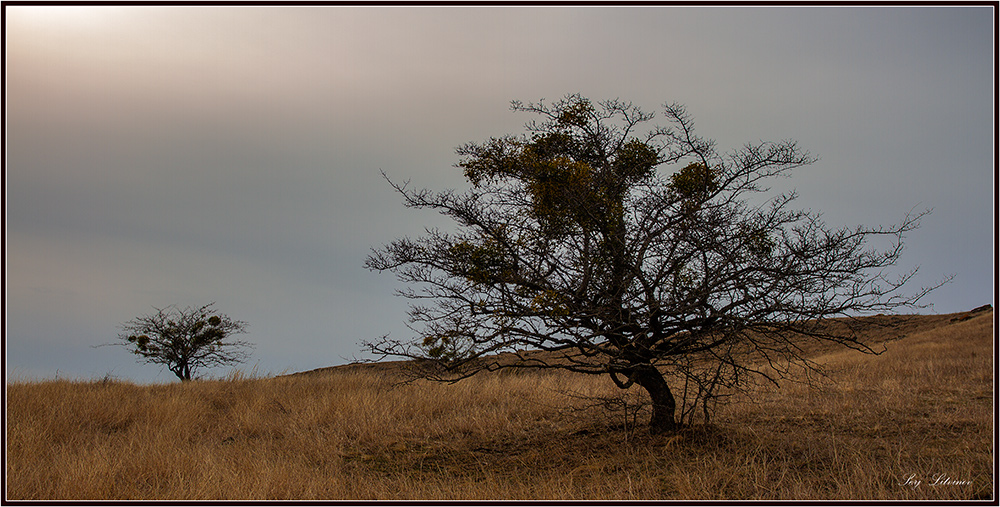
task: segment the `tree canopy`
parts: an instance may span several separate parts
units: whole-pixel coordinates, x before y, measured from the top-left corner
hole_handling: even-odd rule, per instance
[[[767,196],[766,182],[817,160],[793,141],[749,143],[723,155],[712,141],[696,135],[691,115],[678,103],[662,106],[666,124],[649,126],[656,116],[620,99],[596,102],[575,94],[550,104],[513,102],[512,110],[536,115],[524,134],[499,137],[458,147],[458,164],[470,186],[465,192],[418,190],[390,181],[409,208],[436,210],[455,221],[456,233],[430,229],[418,239],[401,238],[373,251],[366,261],[368,269],[393,272],[408,287],[399,293],[413,301],[408,322],[416,337],[400,341],[387,337],[367,344],[374,353],[420,359],[445,380],[461,379],[478,371],[512,367],[560,368],[586,374],[606,375],[619,387],[641,386],[649,393],[653,408],[651,429],[668,432],[680,422],[671,383],[697,386],[692,399],[706,403],[726,388],[740,388],[751,374],[773,378],[787,372],[790,363],[814,368],[801,354],[799,340],[825,340],[872,353],[850,326],[828,326],[825,321],[915,306],[930,288],[906,295],[900,292],[917,270],[890,275],[901,254],[904,235],[915,229],[924,213],[907,213],[897,225],[829,228],[816,212],[791,209],[795,192]],[[520,360],[504,362],[496,359],[501,352],[515,352]],[[886,239],[883,249],[870,245],[877,236]],[[683,408],[680,419],[690,418],[692,402]]]
[[[235,334],[245,333],[247,324],[216,312],[212,309],[213,303],[196,308],[188,307],[182,309],[174,306],[156,310],[153,314],[138,317],[123,324],[119,336],[120,343],[148,363],[163,364],[182,381],[190,381],[199,368],[225,365],[245,361],[249,356],[248,349],[253,346],[246,342],[228,339]]]

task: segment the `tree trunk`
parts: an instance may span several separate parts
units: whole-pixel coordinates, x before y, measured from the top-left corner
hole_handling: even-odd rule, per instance
[[[191,374],[189,365],[186,363],[180,363],[170,367],[170,369],[182,382],[191,380]]]
[[[676,403],[671,391],[661,373],[654,366],[644,366],[636,369],[633,377],[634,381],[646,390],[650,396],[652,403],[652,415],[650,421],[650,432],[654,434],[673,432],[677,429],[675,418]]]

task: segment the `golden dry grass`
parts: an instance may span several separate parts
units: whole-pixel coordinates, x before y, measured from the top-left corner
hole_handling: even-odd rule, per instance
[[[110,499],[766,499],[990,499],[994,492],[993,361],[993,312],[954,322],[955,316],[913,317],[899,321],[909,334],[877,357],[836,350],[816,351],[815,359],[831,368],[831,378],[816,389],[792,382],[761,386],[751,398],[720,408],[710,427],[694,426],[675,435],[652,436],[633,425],[645,416],[588,402],[598,398],[640,401],[638,393],[621,393],[607,379],[554,372],[482,375],[452,386],[423,382],[397,386],[391,369],[347,369],[273,378],[246,378],[237,373],[228,379],[142,387],[121,381],[66,381],[18,382],[7,384],[7,498],[11,500]]]

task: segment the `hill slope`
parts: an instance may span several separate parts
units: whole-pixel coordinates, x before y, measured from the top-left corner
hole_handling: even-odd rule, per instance
[[[851,324],[859,330],[859,334],[866,337],[866,343],[875,346],[892,342],[919,333],[928,331],[972,318],[992,311],[991,305],[985,305],[969,311],[951,314],[937,315],[880,315],[855,319]],[[411,361],[405,360],[385,360],[376,362],[357,362],[349,364],[321,368],[289,374],[293,376],[322,374],[334,372],[357,371],[376,371],[386,373],[405,369]],[[808,358],[824,353],[843,349],[843,347],[833,343],[804,340],[801,344],[803,348],[803,355]],[[546,357],[551,362],[556,354],[549,352],[528,352],[526,357]],[[502,365],[516,360],[515,354],[505,353],[496,356]],[[845,319],[832,319],[833,325]]]

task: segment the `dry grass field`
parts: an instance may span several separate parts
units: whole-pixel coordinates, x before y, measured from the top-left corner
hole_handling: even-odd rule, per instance
[[[906,335],[887,344],[889,350],[877,357],[839,349],[810,351],[811,357],[831,369],[830,377],[813,388],[794,382],[762,386],[751,396],[720,408],[710,426],[694,425],[675,435],[651,436],[642,428],[641,396],[617,390],[608,379],[553,372],[482,375],[452,386],[422,382],[398,386],[392,368],[333,368],[307,374],[253,379],[236,372],[227,379],[145,386],[115,380],[15,382],[6,386],[6,496],[7,500],[198,499],[605,499],[988,500],[994,496],[995,468],[993,311],[971,314],[893,317],[897,333]]]

